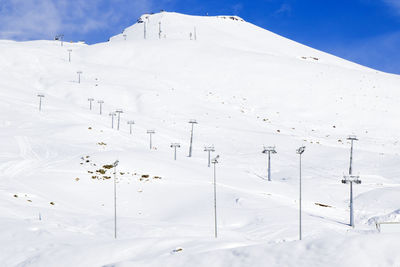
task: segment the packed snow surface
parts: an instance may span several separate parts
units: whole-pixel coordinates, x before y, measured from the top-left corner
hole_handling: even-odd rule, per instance
[[[278,266],[400,266],[399,233],[378,233],[376,222],[400,222],[399,130],[400,77],[370,69],[299,44],[231,16],[199,17],[163,12],[141,16],[140,21],[105,43],[93,45],[53,41],[16,42],[0,40],[0,266]],[[360,139],[354,143],[353,173],[360,176],[362,183],[354,186],[355,228],[349,227],[349,186],[341,183],[344,174],[348,174],[350,145],[345,137],[353,133]],[[218,238],[214,238],[213,166],[208,167],[204,145],[215,145],[212,156],[221,155],[216,170]],[[295,150],[303,144],[307,147],[302,157],[303,241],[298,240],[299,157]],[[114,238],[114,185],[112,163],[119,159],[117,170],[117,239]],[[264,146],[276,146],[277,154],[271,155],[272,182],[267,180],[267,155],[261,153]],[[197,119],[193,133],[193,157],[188,157],[191,126],[190,119]],[[113,130],[109,113],[122,108],[119,131],[115,117]],[[176,162],[170,143],[179,142]],[[154,130],[151,150],[146,131]],[[44,94],[40,113],[38,92]],[[127,120],[135,120],[130,135]],[[100,116],[98,100],[104,100]],[[88,98],[95,98],[90,110]],[[82,71],[80,84],[76,71]],[[70,63],[67,49],[72,49]]]

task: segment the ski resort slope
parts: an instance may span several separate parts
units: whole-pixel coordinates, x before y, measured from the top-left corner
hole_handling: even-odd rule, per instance
[[[144,23],[137,23],[107,42],[94,45],[49,41],[16,42],[0,40],[0,260],[1,266],[334,266],[400,266],[399,234],[378,233],[374,224],[385,221],[400,222],[399,124],[394,120],[400,116],[400,77],[370,69],[302,45],[250,24],[237,17],[199,17],[167,12],[143,15],[140,20],[146,23],[146,40],[144,34]],[[346,138],[351,133],[359,138],[354,147],[353,173],[360,176],[362,183],[354,186],[355,228],[349,227],[349,186],[341,183],[344,174],[348,174],[350,145]],[[215,145],[212,156],[221,155],[216,171],[218,238],[214,238],[213,168],[207,166],[207,153],[203,151],[205,145]],[[303,240],[298,242],[299,157],[295,151],[301,144],[307,147],[302,159]],[[102,166],[111,164],[118,159],[117,171],[117,239],[114,238],[114,195],[113,170]],[[264,146],[275,146],[278,153],[271,156],[272,181],[267,181],[267,156],[261,153]],[[122,108],[119,131],[115,117],[113,130],[109,112]],[[192,157],[188,157],[191,119],[195,119]],[[176,162],[173,157],[172,142],[180,142]],[[43,93],[42,112],[38,111],[38,93]],[[156,130],[149,150],[149,128]],[[99,114],[98,100],[104,100],[103,113]],[[135,121],[130,135],[127,120]],[[90,111],[88,98],[95,98]],[[76,71],[82,71],[80,84]],[[70,63],[67,48],[72,50]]]

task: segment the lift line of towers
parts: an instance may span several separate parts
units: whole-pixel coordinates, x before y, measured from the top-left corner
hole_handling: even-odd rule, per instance
[[[353,151],[354,141],[359,141],[355,135],[349,135],[347,139],[351,142],[350,153],[349,175],[343,175],[342,184],[350,184],[350,199],[349,226],[355,228],[354,219],[353,196],[353,183],[358,184],[362,184],[359,175],[353,175],[353,170],[352,166],[353,158]],[[208,155],[208,168],[213,164],[214,209],[214,235],[217,239],[217,202],[216,179],[216,165],[219,161],[219,155],[212,159],[211,158],[211,152],[215,152],[214,146],[205,146],[204,150]],[[302,155],[305,151],[306,146],[301,146],[295,151],[299,156],[299,240],[302,240]],[[113,163],[114,173],[114,238],[117,238],[117,197],[116,184],[116,168],[120,162],[118,160]],[[277,152],[274,146],[264,146],[262,153],[268,155],[267,162],[267,177],[268,181],[272,181],[271,176],[271,154],[276,154]],[[114,117],[117,116],[117,124],[116,129],[120,130],[120,118],[123,111],[122,109],[117,109],[114,111],[109,113],[111,120],[111,128],[114,128]],[[194,125],[199,123],[193,119],[188,121],[191,125],[189,152],[188,157],[192,157],[193,137]],[[150,150],[153,148],[152,143],[152,135],[156,133],[154,129],[150,129],[145,132],[149,135],[149,146]],[[170,147],[173,148],[175,161],[177,158],[177,148],[181,147],[180,143],[171,143]],[[39,111],[42,111],[42,104],[45,94],[39,92],[36,97],[39,97]],[[99,114],[103,115],[103,100],[98,100],[99,108]],[[128,120],[129,130],[130,134],[132,134],[132,126],[136,123],[132,120]],[[94,98],[88,98],[89,108],[92,111],[93,107]],[[78,77],[77,81],[80,85],[82,71],[77,71]],[[72,50],[68,48],[68,61],[71,62],[71,54]],[[146,22],[144,22],[144,39],[146,39]],[[55,39],[61,41],[61,46],[63,46],[63,35],[60,35],[59,39]],[[159,22],[159,37],[161,40],[161,22]],[[196,28],[194,28],[194,37],[196,41]],[[127,36],[124,34],[123,36],[125,40]],[[192,39],[192,32],[189,37]]]
[[[349,175],[343,175],[342,183],[350,185],[350,215],[349,225],[353,227],[355,226],[354,221],[353,194],[353,183],[358,184],[362,183],[358,175],[353,175],[353,170],[352,166],[353,158],[353,151],[354,141],[359,141],[355,135],[349,135],[347,139],[351,142],[350,153]],[[215,231],[215,237],[217,237],[217,228],[216,201],[217,197],[216,192],[216,165],[219,159],[219,155],[212,159],[211,158],[211,152],[215,152],[214,146],[205,146],[204,150],[208,155],[208,168],[213,164],[214,166],[213,176],[214,192],[214,209]],[[302,239],[302,182],[302,155],[305,151],[306,146],[301,146],[295,151],[299,156],[299,240]],[[267,176],[268,181],[272,181],[271,176],[271,154],[276,154],[277,152],[275,146],[264,146],[262,153],[268,155],[267,160]],[[114,117],[117,116],[117,124],[116,129],[120,130],[121,115],[124,111],[121,109],[117,109],[114,111],[109,113],[111,120],[111,128],[114,128]],[[189,152],[188,157],[192,157],[192,156],[194,125],[199,123],[193,119],[188,121],[191,126],[189,148]],[[149,146],[150,150],[153,149],[152,139],[152,135],[156,133],[154,129],[150,129],[145,132],[149,135]],[[177,160],[177,148],[181,147],[180,143],[171,143],[170,147],[173,148],[174,154],[174,160]],[[42,99],[46,96],[42,93],[36,94],[39,98],[39,111],[42,111]],[[136,123],[132,120],[128,120],[127,123],[129,126],[129,133],[132,134],[132,126]],[[99,114],[102,115],[102,106],[105,102],[102,100],[98,100],[99,108]],[[89,108],[92,111],[93,107],[94,98],[88,98]],[[115,167],[118,165],[118,161],[113,166]],[[115,175],[113,180],[116,180]]]
[[[143,39],[148,39],[148,25],[150,21],[150,19],[148,15],[145,19],[146,20],[139,19],[138,22],[143,24]],[[160,20],[158,23],[158,39],[167,38],[162,29],[162,23]],[[192,40],[197,40],[197,29],[195,25],[193,28],[193,32],[189,32],[189,39]],[[59,41],[60,41],[60,45],[63,46],[64,40],[64,34],[60,34],[55,36],[54,40]],[[69,62],[71,62],[71,55],[72,49],[68,49],[69,57]],[[122,36],[125,41],[127,40],[128,35],[125,33],[123,33]]]
[[[217,208],[216,179],[216,164],[218,163],[219,155],[212,159],[211,158],[211,152],[215,152],[214,146],[205,146],[204,151],[208,152],[208,168],[211,162],[214,166],[214,176],[213,180],[214,186],[214,221],[215,228],[214,230],[215,236],[217,239],[217,218],[216,211],[217,213]],[[116,173],[116,168],[120,162],[118,160],[113,163],[114,173],[114,238],[117,238],[117,206]],[[108,113],[111,118],[111,128],[114,128],[114,117],[117,116],[117,122],[116,129],[120,130],[121,115],[124,111],[121,109],[116,109],[115,111]],[[192,157],[193,136],[194,130],[194,126],[198,122],[193,119],[187,122],[191,124],[191,129],[190,140],[189,153],[188,157]],[[149,147],[151,151],[153,149],[152,140],[152,135],[157,133],[152,129],[146,131],[149,136]],[[170,147],[174,149],[174,160],[178,159],[177,158],[177,148],[180,148],[180,143],[171,143]],[[42,104],[45,94],[41,93],[37,93],[37,97],[39,97],[39,111],[42,112]],[[99,105],[99,114],[102,115],[104,100],[98,100],[97,102]],[[89,106],[89,110],[93,110],[93,102],[96,100],[93,98],[88,98]],[[132,125],[136,123],[132,120],[128,120],[127,123],[130,126],[129,129],[130,134],[132,134]]]
[[[143,39],[145,39],[146,40],[148,38],[147,33],[147,27],[149,23],[149,16],[147,16],[145,21],[141,20],[140,21],[143,25]],[[163,35],[162,24],[162,23],[160,20],[158,23],[158,37],[159,39],[166,38],[166,34]],[[190,32],[189,35],[190,40],[197,40],[197,30],[195,26],[193,29],[193,32]],[[125,34],[122,35],[125,41],[127,40],[127,34],[123,33]]]

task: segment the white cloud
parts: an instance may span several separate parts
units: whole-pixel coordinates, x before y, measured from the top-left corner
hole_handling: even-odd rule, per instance
[[[137,16],[146,11],[150,10],[153,0],[0,0],[0,39],[30,40],[31,39],[51,39],[58,33],[73,35],[77,33],[82,34],[97,30],[109,28],[115,26],[127,17]]]
[[[56,9],[51,0],[28,1],[20,0],[12,0],[8,1],[2,1],[0,4],[0,38],[15,38],[28,39],[34,35],[41,37],[44,37],[46,32],[49,33],[54,33],[60,26],[61,22]]]

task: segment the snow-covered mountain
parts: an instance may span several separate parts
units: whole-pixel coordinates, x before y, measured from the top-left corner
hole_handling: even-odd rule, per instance
[[[400,263],[397,245],[399,234],[377,233],[374,223],[384,221],[400,221],[399,135],[400,125],[394,120],[400,116],[400,77],[367,68],[291,41],[232,16],[200,17],[164,12],[143,15],[138,22],[106,43],[91,45],[53,41],[36,41],[28,42],[0,41],[0,228],[0,266],[323,266],[392,266]],[[348,227],[349,186],[340,182],[348,171],[350,146],[345,137],[354,133],[360,139],[355,143],[353,172],[361,177],[362,184],[354,186],[356,228]],[[207,168],[207,153],[203,151],[206,144],[216,146],[212,156],[221,155],[217,168],[217,197],[218,239],[214,238],[213,168]],[[303,240],[298,242],[298,156],[295,150],[302,145],[307,146],[303,158]],[[114,188],[112,170],[107,167],[117,159],[117,240],[114,239]],[[272,155],[272,182],[266,180],[267,156],[261,153],[263,146],[276,146],[277,154]],[[122,108],[120,130],[112,129],[109,113]],[[188,158],[191,119],[195,119],[192,157]],[[149,149],[148,129],[154,129],[153,148]],[[175,162],[171,142],[180,142]],[[42,112],[38,111],[38,93],[43,93]],[[128,120],[136,121],[129,134]],[[94,98],[93,107],[90,111],[88,98]],[[98,100],[104,100],[100,116]],[[67,50],[72,49],[70,63]],[[82,72],[79,84],[77,70]]]

